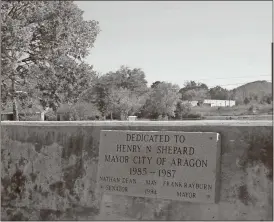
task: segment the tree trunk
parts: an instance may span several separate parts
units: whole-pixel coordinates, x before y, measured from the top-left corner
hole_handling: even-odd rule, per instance
[[[15,80],[12,80],[12,96],[13,112],[13,120],[15,121],[19,121],[19,116],[17,102],[16,90],[15,85]]]
[[[125,119],[125,115],[122,111],[120,114],[120,118],[123,122]]]
[[[111,118],[112,121],[113,119],[113,114],[114,113],[110,112]]]

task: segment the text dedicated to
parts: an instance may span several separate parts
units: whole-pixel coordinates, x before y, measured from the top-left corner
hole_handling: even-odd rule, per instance
[[[102,130],[100,137],[99,160],[99,167],[97,180],[98,188],[105,193],[119,195],[137,196],[196,202],[214,203],[216,198],[216,190],[218,183],[218,179],[220,155],[220,134],[213,132],[186,132],[164,131],[130,131],[108,130]]]

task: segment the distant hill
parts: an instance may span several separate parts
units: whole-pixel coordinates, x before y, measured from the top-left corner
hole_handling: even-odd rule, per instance
[[[255,95],[259,98],[261,98],[265,95],[273,93],[272,92],[272,84],[271,82],[263,81],[254,81],[256,82],[251,82],[244,85],[238,87],[232,90],[231,91],[231,92],[234,96],[235,99],[239,101],[243,101],[245,97],[251,97]]]

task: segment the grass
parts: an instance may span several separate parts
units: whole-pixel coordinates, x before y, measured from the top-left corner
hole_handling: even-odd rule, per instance
[[[217,120],[225,120],[230,118],[236,120],[244,119],[261,120],[272,120],[273,109],[272,104],[251,104],[247,105],[240,105],[232,107],[219,107],[221,108],[215,107],[192,107],[191,112],[191,114],[199,114],[206,119]],[[144,118],[139,118],[138,121],[158,121]],[[254,114],[251,107],[253,106],[256,111]],[[169,121],[174,121],[171,119],[169,119]]]
[[[273,109],[272,104],[252,104],[254,105],[248,104],[250,105],[240,105],[232,107],[193,107],[191,111],[195,113],[199,113],[203,116],[232,116],[251,115],[255,115],[253,114],[260,115],[272,115],[273,113]],[[255,107],[256,112],[254,114],[252,111],[251,106]]]

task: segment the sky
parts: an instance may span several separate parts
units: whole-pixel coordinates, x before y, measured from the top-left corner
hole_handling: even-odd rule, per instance
[[[206,1],[200,2],[192,1],[80,1],[75,2],[84,12],[84,20],[97,20],[101,30],[90,53],[86,60],[89,64],[93,65],[95,70],[103,74],[117,70],[122,64],[131,68],[141,68],[145,73],[149,85],[156,81],[166,81],[183,87],[185,82],[192,80],[205,83],[210,87],[218,85],[228,89],[234,88],[248,82],[259,80],[266,80],[271,81],[271,53],[272,31],[272,8],[271,1],[262,2],[258,1]]]

